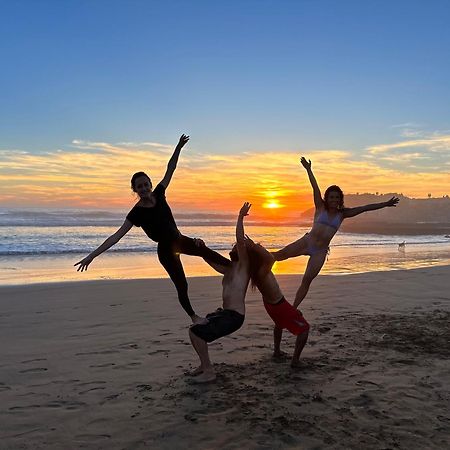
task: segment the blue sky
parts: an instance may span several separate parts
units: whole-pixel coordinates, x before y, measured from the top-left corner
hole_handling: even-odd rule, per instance
[[[413,123],[431,131],[449,128],[450,70],[450,4],[446,1],[241,1],[237,2],[163,1],[58,1],[1,2],[0,24],[2,48],[0,140],[1,148],[34,150],[63,147],[73,139],[132,141],[154,140],[169,143],[183,130],[195,137],[199,150],[236,151],[256,148],[263,149],[302,147],[355,149],[397,139],[399,130],[392,125]]]
[[[27,202],[36,202],[44,186],[46,203],[71,166],[64,154],[76,154],[80,182],[87,183],[82,162],[90,158],[81,151],[102,153],[113,146],[132,158],[135,149],[156,142],[162,149],[174,145],[182,131],[191,135],[190,160],[182,156],[187,167],[207,167],[209,155],[232,156],[236,164],[242,164],[241,155],[248,152],[254,165],[258,154],[288,158],[291,153],[320,158],[320,170],[330,179],[348,180],[348,170],[358,166],[379,177],[366,190],[381,190],[394,177],[398,183],[387,188],[422,197],[431,191],[441,195],[449,193],[450,149],[450,1],[360,1],[342,0],[254,1],[21,0],[0,2],[0,190],[23,191],[31,179],[36,180]],[[104,153],[104,167],[120,164],[110,153]],[[14,191],[0,197],[1,202],[15,205]],[[362,183],[349,183],[348,192],[365,189]],[[39,178],[53,162],[51,177]],[[65,192],[78,179],[74,172]],[[128,174],[116,173],[117,180],[127,179]],[[272,179],[269,186],[280,185],[279,179]],[[131,161],[126,170],[134,170]],[[261,170],[271,170],[263,163]]]

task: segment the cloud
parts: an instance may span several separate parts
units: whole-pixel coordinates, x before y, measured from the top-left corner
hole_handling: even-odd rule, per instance
[[[431,137],[423,139],[411,140],[403,141],[396,143],[379,145],[368,147],[368,152],[373,155],[378,155],[384,153],[401,149],[407,149],[416,147],[421,148],[425,151],[432,151],[441,150],[450,151],[450,135],[443,135],[441,136]]]
[[[156,184],[164,175],[173,147],[155,142],[125,143],[92,142],[77,139],[71,142],[70,150],[58,150],[36,153],[11,150],[0,151],[0,199],[3,205],[114,208],[129,209],[136,201],[129,186],[131,174],[144,169]],[[293,151],[247,152],[236,154],[199,153],[190,144],[182,152],[177,169],[167,194],[173,208],[177,210],[193,210],[233,212],[238,210],[245,200],[254,204],[253,215],[269,215],[287,219],[312,205],[311,187],[306,173],[299,161],[300,155]],[[400,192],[412,196],[426,196],[430,191],[437,195],[449,194],[448,159],[441,163],[450,148],[450,135],[372,146],[357,157],[350,152],[337,149],[304,151],[305,156],[312,161],[314,173],[323,190],[330,184],[340,184],[346,193],[359,192]],[[265,212],[263,205],[269,197],[285,207]]]
[[[446,162],[450,157],[450,134],[441,134],[434,132],[426,135],[423,132],[420,138],[406,139],[399,142],[372,146],[367,148],[363,157],[369,160],[377,161],[378,165],[388,167],[396,168],[406,172],[446,172]]]

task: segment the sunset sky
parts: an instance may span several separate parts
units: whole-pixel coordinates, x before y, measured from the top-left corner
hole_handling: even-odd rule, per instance
[[[234,212],[245,200],[252,201],[256,212],[267,217],[287,215],[311,206],[311,193],[306,173],[299,163],[301,154],[311,159],[320,185],[340,184],[346,193],[395,192],[414,197],[450,195],[450,3],[446,1],[258,1],[139,1],[87,0],[1,2],[0,5],[0,105],[0,207],[116,208],[126,210],[135,202],[128,185],[133,171],[146,170],[156,183],[164,174],[166,163],[182,132],[192,137],[181,156],[177,171],[167,194],[173,208],[182,211]]]

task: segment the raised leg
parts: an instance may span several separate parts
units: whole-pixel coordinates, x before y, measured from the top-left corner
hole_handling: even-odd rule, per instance
[[[280,250],[272,253],[273,257],[274,257],[275,261],[282,261],[294,257],[307,254],[307,237],[306,235],[294,242],[289,244]]]
[[[177,251],[180,253],[193,256],[198,256],[202,257],[205,261],[209,261],[223,266],[227,266],[230,262],[229,260],[210,248],[205,245],[200,245],[200,246],[195,243],[195,240],[186,236],[181,236],[176,243]]]

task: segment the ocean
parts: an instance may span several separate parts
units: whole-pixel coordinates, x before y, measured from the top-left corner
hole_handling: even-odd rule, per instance
[[[99,279],[144,278],[166,278],[166,273],[157,260],[155,243],[148,238],[140,228],[133,228],[120,242],[96,259],[85,273],[78,273],[73,265],[97,247],[123,223],[126,212],[79,210],[16,210],[0,209],[0,284],[18,284],[42,282],[75,281]],[[332,241],[330,256],[321,274],[344,274],[382,270],[392,270],[450,264],[450,239],[439,235],[386,235],[349,233],[339,232]],[[235,240],[235,217],[227,214],[175,215],[180,231],[187,236],[202,238],[208,246],[226,256]],[[310,227],[298,226],[276,226],[252,222],[250,215],[246,222],[246,234],[269,249],[278,249],[296,240],[308,231]],[[182,255],[186,276],[210,276],[216,273],[200,259]],[[275,273],[303,273],[308,257],[300,257],[277,263],[274,269]],[[405,242],[405,246],[399,249],[399,243]]]

